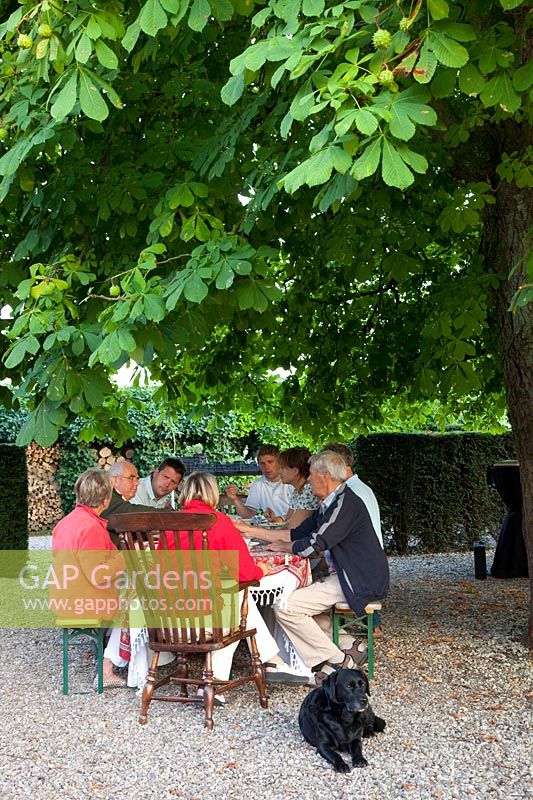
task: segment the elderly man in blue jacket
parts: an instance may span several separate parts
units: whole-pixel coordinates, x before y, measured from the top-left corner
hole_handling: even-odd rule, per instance
[[[324,552],[328,568],[327,577],[292,593],[283,608],[275,607],[276,618],[307,666],[317,669],[317,683],[338,668],[353,668],[363,661],[356,645],[348,650],[342,650],[333,643],[330,634],[323,626],[323,616],[338,602],[346,602],[359,616],[363,615],[366,604],[382,598],[389,589],[389,572],[387,558],[376,535],[367,507],[361,498],[353,492],[345,482],[346,466],[344,459],[337,453],[326,451],[311,457],[309,481],[316,496],[321,502],[319,509],[299,526],[270,544],[270,549],[291,552],[308,558]]]

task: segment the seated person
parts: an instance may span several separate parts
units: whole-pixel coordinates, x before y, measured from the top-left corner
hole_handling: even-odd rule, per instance
[[[229,484],[226,490],[226,496],[229,503],[235,505],[237,514],[243,518],[251,518],[260,510],[284,518],[289,508],[289,497],[291,493],[290,486],[282,483],[280,477],[279,448],[273,445],[263,445],[258,449],[256,457],[258,465],[262,473],[261,477],[253,481],[250,487],[248,495],[244,503],[238,495],[238,490],[235,485]]]
[[[140,479],[137,485],[136,492],[131,501],[133,503],[156,508],[173,509],[172,494],[180,485],[186,470],[182,461],[178,458],[168,457],[163,460],[150,474]]]
[[[366,654],[355,642],[349,650],[342,650],[333,643],[331,637],[331,621],[326,614],[338,602],[346,602],[358,616],[363,616],[366,604],[383,597],[389,588],[389,570],[386,556],[377,538],[365,503],[345,484],[346,466],[344,459],[337,454],[327,451],[311,457],[309,480],[315,496],[321,501],[319,510],[292,531],[284,530],[280,540],[275,541],[272,534],[270,549],[291,552],[310,558],[325,550],[330,574],[324,579],[294,591],[288,599],[284,609],[274,606],[276,618],[307,666],[317,669],[317,684],[338,668],[352,668],[366,660]]]
[[[377,537],[383,548],[383,540],[381,528],[380,512],[378,503],[375,495],[372,489],[359,478],[357,474],[353,472],[354,456],[349,447],[341,443],[329,443],[322,448],[322,452],[327,451],[338,453],[344,460],[346,465],[346,482],[353,492],[361,498],[365,504],[369,514]]]
[[[111,579],[124,571],[125,567],[124,558],[110,539],[106,521],[100,517],[102,512],[109,507],[113,489],[112,480],[108,473],[98,467],[86,470],[76,481],[74,487],[76,507],[54,527],[52,534],[52,550],[58,554],[62,551],[74,551],[69,558],[76,560],[80,577],[76,580],[75,595],[78,600],[105,600],[110,612],[104,616],[106,620],[112,620],[118,609],[118,592],[93,583],[96,562],[106,565],[106,577]],[[113,664],[123,667],[126,663],[118,655],[120,635],[120,628],[113,628],[108,645],[104,651],[103,666],[104,689],[125,686],[125,681],[113,673]],[[87,613],[85,617],[94,617],[94,613]]]
[[[318,508],[318,501],[313,494],[309,482],[308,484],[310,451],[304,447],[294,447],[282,451],[279,456],[280,476],[282,483],[293,487],[289,499],[289,508],[284,518],[270,514],[269,519],[273,522],[286,522],[286,529],[290,530],[296,527],[308,517]],[[261,538],[260,534],[261,528],[250,525],[242,521],[236,521],[236,526],[241,533],[252,537]]]
[[[113,463],[107,474],[111,477],[113,488],[112,495],[109,504],[102,512],[102,517],[107,520],[114,514],[142,512],[165,511],[166,507],[162,509],[151,506],[132,502],[136,492],[139,479],[137,469],[131,462],[124,460]],[[116,547],[120,547],[120,540],[118,535],[108,524],[108,531],[111,538]]]
[[[185,479],[182,486],[179,499],[184,511],[195,513],[214,513],[217,517],[214,526],[207,532],[208,546],[210,550],[223,551],[239,551],[239,580],[244,581],[259,580],[268,572],[268,566],[256,564],[249,552],[248,548],[230,518],[216,509],[220,499],[218,487],[215,477],[209,473],[194,472]],[[262,663],[266,665],[266,681],[306,684],[307,679],[282,661],[278,654],[278,647],[258,610],[254,598],[249,593],[248,605],[247,628],[257,628],[256,641]],[[234,652],[239,642],[212,653],[213,674],[220,680],[228,680]],[[182,532],[180,536],[181,549],[189,549],[188,533]],[[165,532],[167,549],[174,549],[174,539],[169,532]],[[203,540],[199,531],[195,536],[194,549],[201,549]],[[162,549],[162,541],[157,548]]]

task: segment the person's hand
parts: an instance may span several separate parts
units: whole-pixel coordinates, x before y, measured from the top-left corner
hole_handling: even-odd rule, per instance
[[[170,499],[166,501],[164,508],[172,511],[173,509],[174,511],[171,500]]]
[[[269,567],[267,563],[263,562],[258,562],[257,565],[262,571],[264,576],[270,574]]]
[[[254,527],[248,524],[244,521],[239,519],[240,520],[234,520],[234,525],[244,537],[250,538],[254,536]]]
[[[228,484],[225,491],[226,495],[232,499],[233,500],[235,500],[237,496],[238,492],[238,488],[236,485],[232,484]]]
[[[278,522],[282,522],[283,518],[275,514],[275,513],[271,508],[267,508],[264,513],[269,522],[277,523]]]
[[[272,542],[267,545],[267,549],[270,551],[282,552],[287,553],[292,553],[292,542],[289,542],[279,539]]]

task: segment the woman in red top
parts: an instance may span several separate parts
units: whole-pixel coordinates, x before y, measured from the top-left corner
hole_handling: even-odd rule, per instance
[[[107,528],[107,521],[99,516],[109,505],[113,488],[112,480],[106,472],[99,468],[90,468],[77,478],[74,488],[77,503],[74,509],[57,524],[52,532],[52,547],[56,569],[59,562],[76,567],[78,576],[74,585],[65,590],[73,607],[67,618],[97,618],[110,621],[116,616],[118,605],[118,591],[112,587],[113,579],[125,570],[125,560],[111,540]],[[112,688],[125,685],[124,681],[113,673],[113,665],[123,666],[127,663],[117,657],[120,628],[112,628],[109,642],[104,652],[103,667],[104,688]],[[98,582],[104,580],[111,584],[110,588],[105,588]],[[100,613],[95,613],[95,609],[100,609]],[[58,574],[64,574],[60,569]]]
[[[192,513],[204,513],[215,514],[216,518],[215,525],[207,532],[208,550],[226,551],[239,551],[239,580],[244,581],[259,580],[269,571],[266,564],[257,564],[251,556],[243,538],[229,517],[215,509],[219,501],[219,491],[215,477],[209,473],[195,472],[185,479],[181,489],[179,499],[184,511]],[[301,684],[308,680],[282,661],[278,654],[278,647],[258,610],[254,599],[249,594],[247,628],[256,628],[256,642],[262,663],[267,665],[267,680],[275,677],[276,682],[296,683]],[[213,669],[215,676],[221,680],[228,680],[233,656],[238,642],[213,653]],[[183,550],[189,549],[188,533],[183,530],[180,534],[180,545]],[[194,548],[200,550],[202,547],[202,532],[194,532]],[[174,540],[171,531],[165,532],[167,549],[174,549]],[[223,695],[217,695],[218,700],[222,700]]]

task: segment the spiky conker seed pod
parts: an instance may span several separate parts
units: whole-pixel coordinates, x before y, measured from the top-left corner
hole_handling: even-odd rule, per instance
[[[41,38],[47,39],[52,37],[53,33],[52,27],[47,23],[41,23],[38,29],[38,33]]]
[[[378,29],[373,35],[372,39],[373,45],[375,49],[386,49],[390,46],[392,38],[390,32],[384,29]]]
[[[395,77],[393,72],[388,69],[383,69],[379,74],[378,79],[379,83],[384,86],[391,86],[394,82]]]
[[[23,49],[28,49],[32,47],[33,41],[29,35],[25,34],[19,34],[17,41],[18,46]]]

